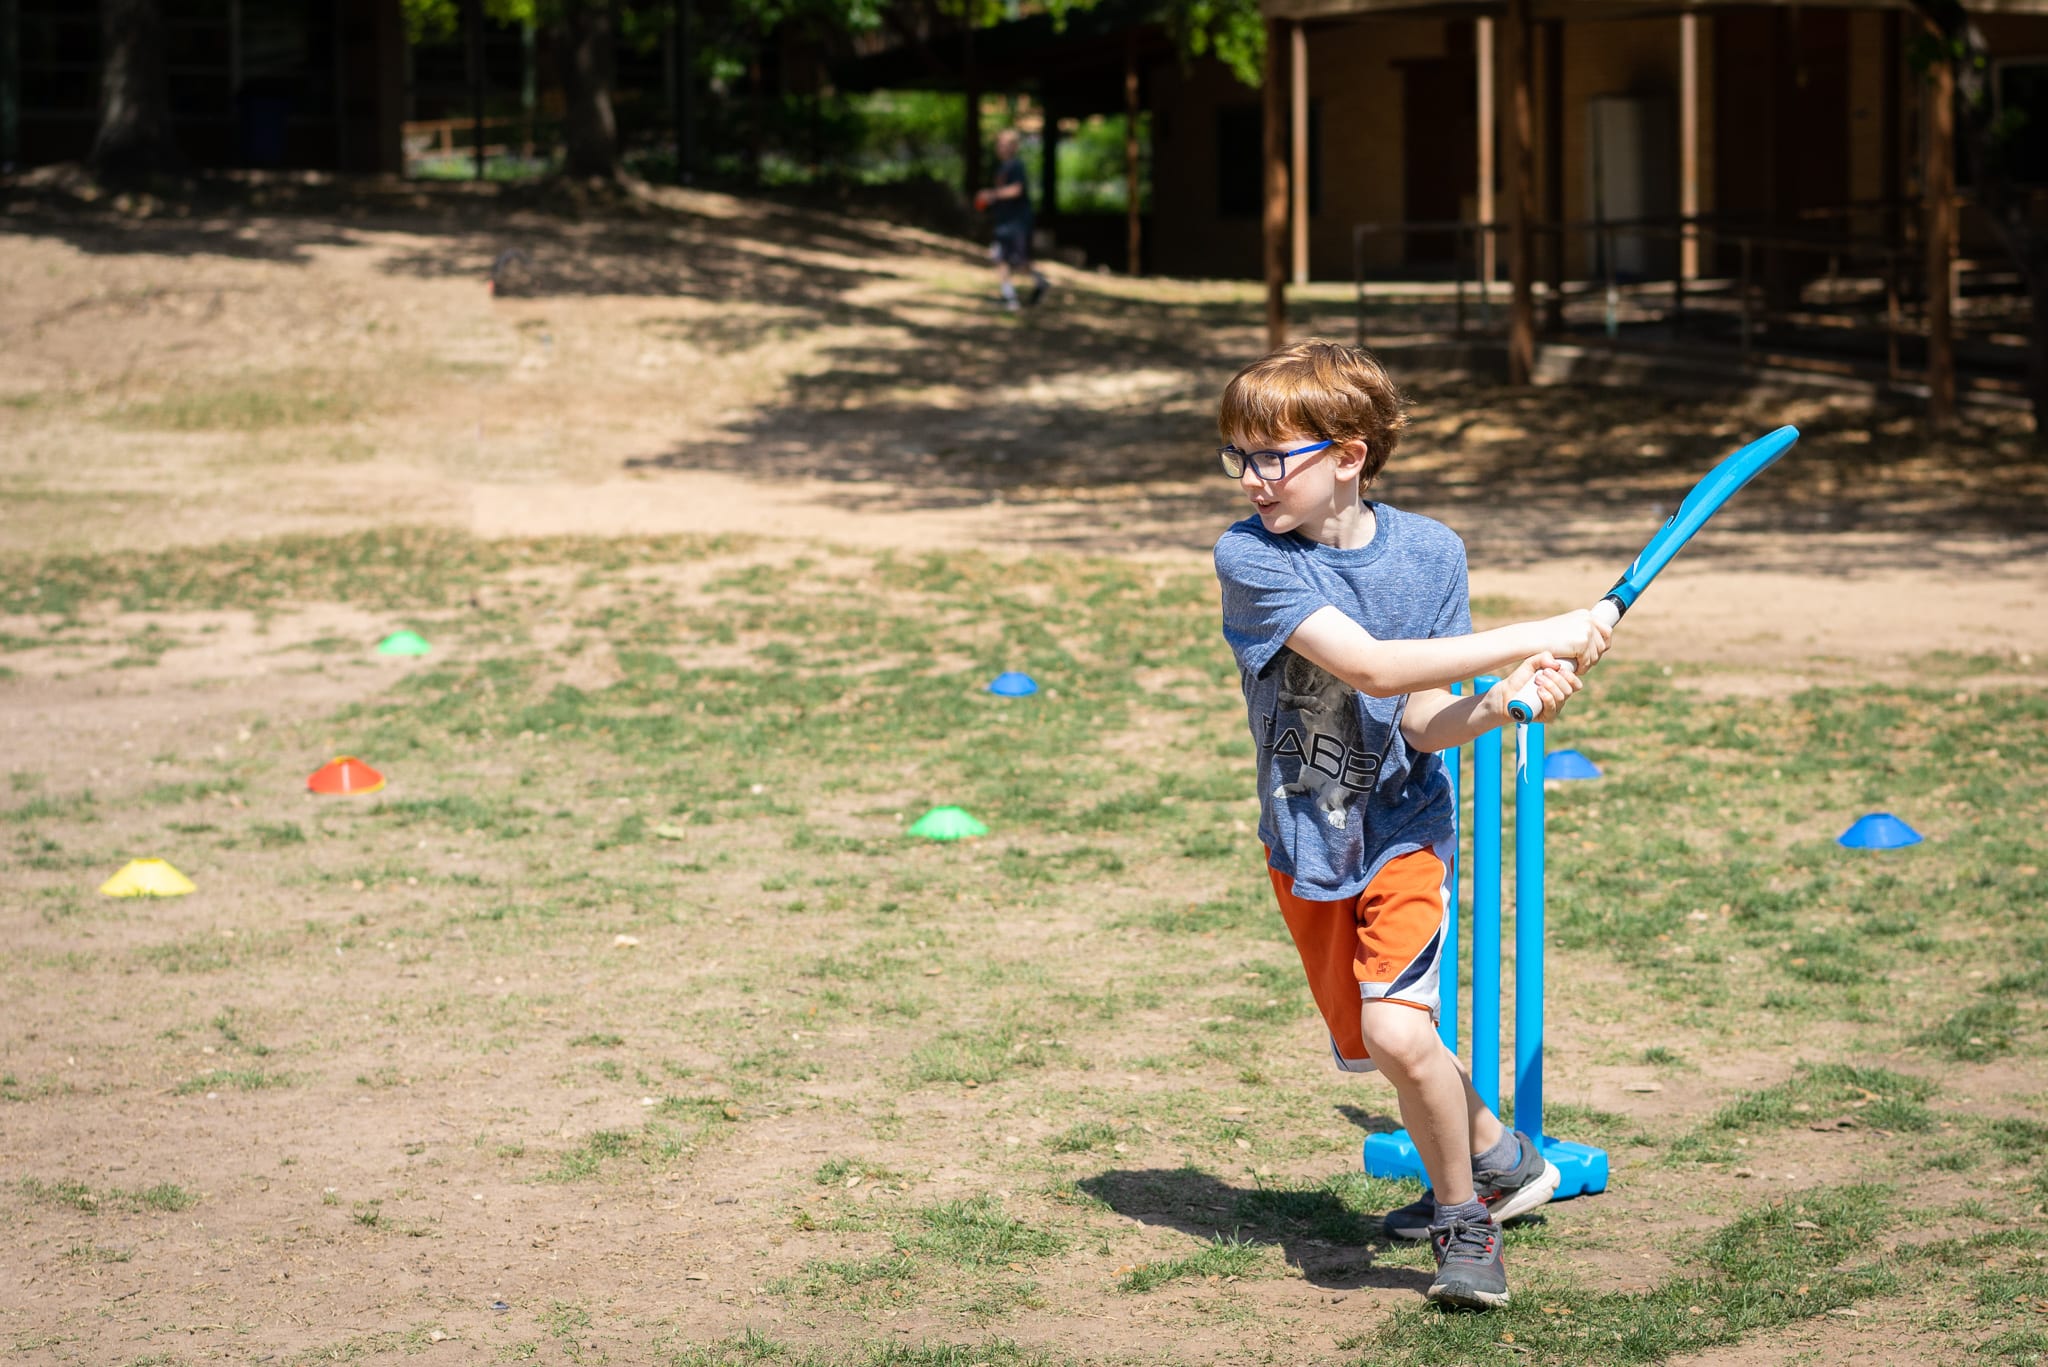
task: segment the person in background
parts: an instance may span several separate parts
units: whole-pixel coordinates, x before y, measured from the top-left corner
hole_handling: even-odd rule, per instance
[[[1038,305],[1049,288],[1049,281],[1032,262],[1033,215],[1026,168],[1020,154],[1020,137],[1014,129],[1004,129],[996,137],[997,166],[993,186],[976,193],[976,208],[989,214],[993,231],[991,254],[997,266],[1001,302],[1006,309],[1015,312],[1021,307],[1016,282],[1019,274],[1028,274],[1033,284],[1026,303]]]

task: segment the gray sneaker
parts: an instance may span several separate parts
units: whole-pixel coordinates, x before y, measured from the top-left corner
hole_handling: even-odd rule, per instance
[[[1487,1207],[1489,1216],[1495,1224],[1502,1224],[1550,1202],[1561,1182],[1561,1173],[1557,1167],[1544,1158],[1534,1142],[1524,1133],[1517,1131],[1514,1136],[1519,1145],[1519,1159],[1513,1167],[1504,1171],[1474,1171],[1475,1198]]]
[[[1527,1213],[1550,1201],[1561,1182],[1560,1170],[1543,1158],[1525,1133],[1515,1132],[1519,1150],[1518,1161],[1509,1171],[1474,1173],[1475,1198],[1487,1207],[1489,1216],[1497,1225]],[[1387,1214],[1381,1223],[1385,1237],[1398,1241],[1418,1241],[1428,1237],[1430,1227],[1435,1223],[1437,1206],[1433,1190],[1426,1188],[1419,1199]]]
[[[1425,1188],[1419,1199],[1388,1213],[1383,1219],[1382,1226],[1384,1236],[1394,1241],[1419,1241],[1428,1237],[1430,1227],[1435,1223],[1437,1207],[1433,1189]]]
[[[1502,1255],[1500,1229],[1491,1222],[1455,1220],[1429,1229],[1437,1264],[1437,1273],[1426,1294],[1428,1299],[1449,1307],[1478,1310],[1505,1307],[1510,1301]]]

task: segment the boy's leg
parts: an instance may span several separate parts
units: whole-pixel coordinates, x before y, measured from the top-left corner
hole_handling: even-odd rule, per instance
[[[1443,1047],[1429,1013],[1395,1000],[1367,1000],[1361,1010],[1362,1028],[1371,1056],[1396,1090],[1403,1121],[1432,1180],[1437,1212],[1429,1230],[1439,1270],[1427,1294],[1445,1304],[1481,1308],[1506,1305],[1509,1295],[1498,1230],[1475,1193],[1472,1153],[1473,1115],[1467,1101],[1469,1088],[1454,1057]]]
[[[1396,1091],[1401,1118],[1429,1175],[1439,1203],[1458,1204],[1472,1199],[1472,1133],[1475,1121],[1469,1105],[1470,1089],[1454,1057],[1442,1045],[1429,1014],[1403,1002],[1383,999],[1362,1003],[1361,1024],[1369,1055]]]

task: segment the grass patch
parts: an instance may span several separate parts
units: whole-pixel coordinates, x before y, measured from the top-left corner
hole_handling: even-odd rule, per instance
[[[1938,1090],[1932,1081],[1880,1068],[1849,1065],[1800,1063],[1787,1081],[1745,1095],[1717,1110],[1704,1128],[1724,1132],[1812,1123],[1838,1113],[1853,1114],[1860,1123],[1889,1130],[1922,1131],[1932,1128],[1935,1118],[1923,1103]]]
[[[1168,1283],[1183,1280],[1220,1280],[1241,1278],[1251,1274],[1267,1259],[1268,1250],[1261,1245],[1230,1236],[1218,1236],[1201,1246],[1196,1252],[1181,1258],[1140,1264],[1124,1274],[1118,1281],[1119,1290],[1137,1293],[1148,1292]]]
[[[257,1069],[215,1069],[178,1082],[171,1090],[174,1095],[185,1096],[232,1090],[253,1091],[284,1087],[291,1084],[287,1074],[272,1073]]]
[[[912,1212],[913,1228],[894,1237],[898,1251],[920,1253],[958,1266],[972,1268],[999,1267],[1027,1259],[1053,1256],[1069,1246],[1066,1237],[1054,1231],[1036,1229],[1008,1215],[992,1197],[980,1196],[966,1200],[941,1202]]]
[[[197,1204],[198,1197],[177,1184],[163,1183],[145,1188],[108,1188],[96,1190],[86,1184],[72,1180],[47,1182],[34,1178],[23,1178],[18,1185],[25,1199],[40,1204],[65,1206],[90,1213],[113,1211],[130,1212],[176,1212],[188,1209]]]
[[[1015,1070],[1043,1067],[1048,1059],[1044,1044],[1009,1027],[983,1031],[948,1031],[910,1056],[909,1079],[912,1085],[943,1083],[987,1085]]]
[[[1482,1316],[1445,1314],[1428,1307],[1397,1310],[1378,1331],[1340,1342],[1345,1349],[1367,1349],[1374,1363],[1410,1365],[1538,1363],[1574,1367],[1657,1363],[1893,1292],[1901,1283],[1895,1268],[1875,1253],[1874,1240],[1898,1217],[1893,1193],[1889,1188],[1859,1185],[1797,1193],[1746,1212],[1699,1243],[1690,1260],[1698,1270],[1668,1278],[1643,1293],[1608,1293],[1589,1290],[1546,1267],[1521,1260],[1512,1305]]]
[[[1913,1037],[1914,1044],[1934,1049],[1950,1059],[1966,1062],[1982,1062],[2011,1052],[2014,1046],[2013,1037],[2020,1024],[2020,1013],[2013,1001],[1991,1000],[1972,1003],[1951,1014],[1936,1026]]]
[[[155,400],[122,404],[108,416],[116,426],[155,431],[187,431],[210,430],[256,432],[273,428],[347,422],[365,410],[364,396],[353,386],[336,386],[334,371],[321,370],[207,385],[192,383]]]

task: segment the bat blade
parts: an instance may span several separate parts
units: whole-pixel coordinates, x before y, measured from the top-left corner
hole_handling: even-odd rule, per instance
[[[1788,424],[1734,451],[1697,483],[1595,609],[1611,628],[1671,559],[1737,491],[1778,460],[1800,438],[1798,428]],[[1541,699],[1533,679],[1510,700],[1507,708],[1515,721],[1527,723],[1541,710]]]
[[[1770,466],[1798,441],[1799,429],[1788,424],[1748,444],[1729,455],[1692,488],[1666,523],[1648,542],[1610,592],[1625,611],[1673,557],[1737,491]]]

